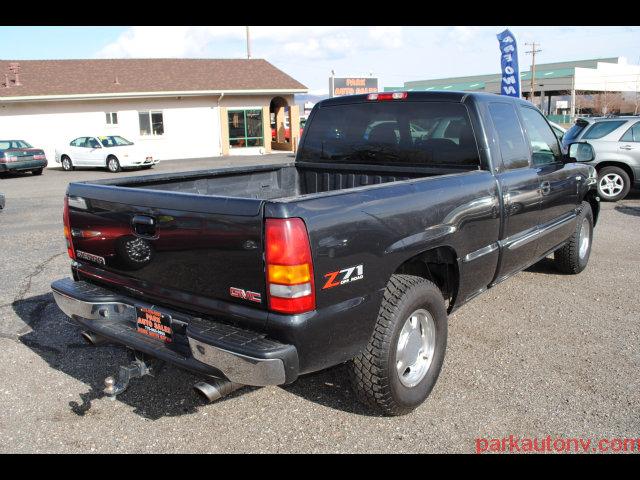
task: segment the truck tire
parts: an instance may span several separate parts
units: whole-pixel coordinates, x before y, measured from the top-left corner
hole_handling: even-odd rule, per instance
[[[554,252],[554,261],[557,269],[563,273],[572,274],[577,274],[583,271],[587,266],[591,250],[593,234],[593,215],[591,207],[588,202],[582,201],[581,210],[577,218],[577,223],[575,231],[564,246]]]
[[[403,415],[411,412],[427,398],[436,382],[444,360],[447,338],[447,313],[442,293],[434,283],[421,277],[395,273],[388,282],[373,333],[365,350],[350,362],[350,376],[357,398],[362,402],[387,415]]]
[[[615,202],[621,200],[626,197],[631,187],[631,181],[627,172],[621,168],[613,166],[609,166],[601,169],[598,173],[598,194],[604,201]]]

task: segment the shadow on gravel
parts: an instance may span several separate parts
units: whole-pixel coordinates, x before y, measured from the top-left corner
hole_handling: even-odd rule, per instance
[[[104,380],[107,376],[116,374],[120,365],[127,364],[132,359],[130,350],[122,346],[112,345],[93,346],[85,342],[80,335],[81,329],[60,311],[55,302],[51,293],[32,297],[14,302],[12,306],[16,313],[32,330],[17,339],[40,356],[49,366],[78,380],[90,387],[88,392],[79,394],[81,402],[73,401],[69,402],[69,409],[81,417],[90,412],[92,401],[103,397]],[[133,407],[135,413],[143,417],[154,420],[164,417],[195,413],[199,407],[207,406],[205,402],[193,391],[192,386],[203,378],[165,363],[154,375],[132,380],[128,389],[115,400]],[[231,401],[236,397],[251,392],[255,387],[245,387],[214,403]]]
[[[81,328],[59,310],[51,293],[16,301],[11,305],[16,313],[32,330],[17,339],[37,354],[51,367],[78,380],[89,387],[89,392],[79,393],[80,401],[69,401],[69,409],[79,416],[90,414],[93,401],[103,397],[104,380],[107,376],[116,374],[120,365],[128,364],[132,357],[132,352],[123,346],[113,345],[94,346],[87,343],[80,336]],[[192,389],[193,385],[203,378],[184,370],[165,364],[154,375],[132,380],[128,389],[115,400],[133,407],[134,413],[151,420],[194,413],[198,408],[208,406]],[[304,376],[291,385],[281,387],[286,391],[310,401],[339,410],[362,415],[372,416],[377,415],[359,403],[351,391],[346,369],[343,365],[320,372]],[[212,407],[253,391],[259,388],[247,386],[214,403]]]
[[[620,204],[622,205],[617,205],[614,209],[619,212],[628,215],[640,217],[640,207],[630,206],[626,206],[628,205]]]
[[[526,269],[527,272],[548,274],[555,275],[567,275],[560,271],[555,267],[554,262],[552,257],[547,257]]]
[[[359,402],[352,391],[348,373],[347,366],[344,364],[325,370],[300,377],[297,381],[290,385],[280,387],[288,392],[315,403],[338,410],[359,415],[381,417],[383,415],[367,407]]]

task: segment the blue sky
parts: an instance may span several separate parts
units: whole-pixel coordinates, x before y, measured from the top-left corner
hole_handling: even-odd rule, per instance
[[[309,87],[311,94],[324,94],[328,88],[328,77],[333,68],[338,76],[374,74],[380,78],[381,87],[402,85],[404,81],[499,72],[499,50],[495,35],[506,26],[462,27],[391,27],[253,26],[251,30],[253,58],[265,58]],[[181,57],[236,58],[246,56],[245,27],[125,27],[0,27],[0,59],[118,58],[139,57]],[[527,69],[530,61],[525,42],[537,41],[542,51],[537,56],[537,62],[542,63],[602,57],[623,56],[631,63],[640,63],[640,27],[527,27],[509,26],[519,43],[521,69]]]

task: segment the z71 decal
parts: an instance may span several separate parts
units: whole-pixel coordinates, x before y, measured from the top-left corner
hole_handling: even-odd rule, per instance
[[[346,268],[341,270],[328,273],[323,276],[328,279],[323,287],[323,289],[327,289],[339,286],[348,283],[359,280],[363,278],[363,265],[361,264],[356,266]]]

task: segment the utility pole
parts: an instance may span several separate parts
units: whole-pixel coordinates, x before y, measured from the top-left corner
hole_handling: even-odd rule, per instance
[[[535,99],[535,54],[542,51],[535,48],[539,46],[535,41],[531,43],[525,43],[525,45],[529,45],[533,48],[525,53],[529,54],[529,52],[532,56],[531,72],[530,95],[530,99],[531,103],[535,105],[534,101]]]
[[[246,26],[246,36],[247,54],[247,58],[250,59],[251,59],[250,37],[250,35],[249,26]]]

